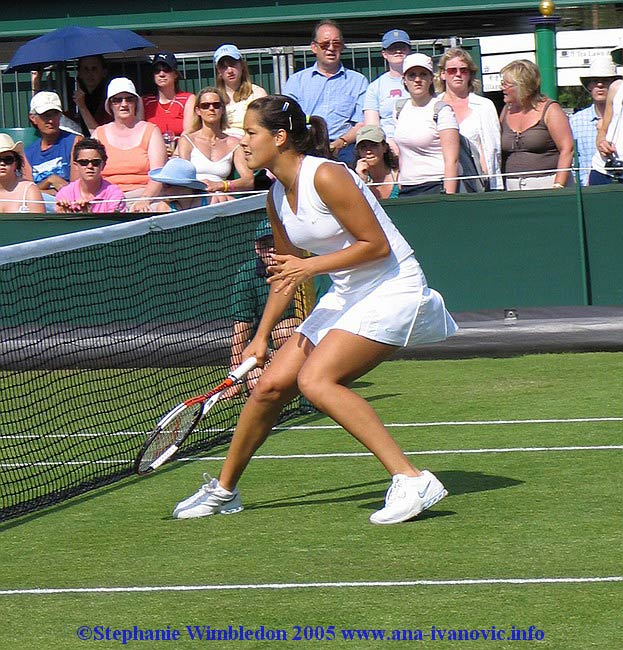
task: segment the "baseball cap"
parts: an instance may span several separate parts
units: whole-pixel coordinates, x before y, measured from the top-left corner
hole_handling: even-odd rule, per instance
[[[118,94],[125,92],[140,98],[136,90],[134,83],[129,79],[125,77],[118,77],[112,79],[108,85],[107,90],[107,95],[105,105],[105,109],[109,114],[113,114],[110,108],[110,98]]]
[[[382,40],[382,48],[385,49],[396,43],[404,43],[410,46],[412,41],[406,31],[398,29],[394,29],[387,32],[383,35]]]
[[[242,60],[242,55],[239,49],[235,45],[231,44],[223,44],[215,51],[214,56],[214,64],[218,65],[219,61],[224,57],[229,57],[235,60]]]
[[[161,64],[169,66],[173,70],[177,70],[178,65],[177,60],[174,54],[170,52],[163,51],[155,54],[152,61],[152,66],[156,66],[157,64]]]
[[[62,106],[60,97],[56,93],[48,91],[42,91],[35,94],[31,100],[30,105],[30,113],[40,115],[50,110],[54,110],[62,112]]]
[[[421,67],[433,73],[433,62],[431,58],[424,54],[420,53],[414,53],[409,55],[404,59],[403,64],[403,74],[413,67]]]
[[[368,141],[378,143],[385,142],[385,134],[382,128],[378,126],[374,125],[367,125],[362,127],[361,127],[357,134],[356,139],[356,145],[363,141]]]
[[[267,220],[262,220],[258,225],[255,232],[255,240],[262,239],[266,237],[272,237],[273,233],[270,225]]]

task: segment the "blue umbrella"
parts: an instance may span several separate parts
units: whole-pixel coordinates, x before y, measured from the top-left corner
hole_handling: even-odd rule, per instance
[[[27,42],[16,51],[8,65],[6,71],[13,71],[18,69],[31,70],[38,65],[56,63],[88,56],[111,53],[119,53],[134,49],[155,48],[154,44],[132,31],[125,29],[108,29],[95,27],[67,26],[50,32]]]

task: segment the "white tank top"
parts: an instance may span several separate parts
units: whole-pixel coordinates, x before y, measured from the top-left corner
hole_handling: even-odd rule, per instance
[[[356,267],[339,271],[329,274],[338,293],[355,292],[364,289],[368,290],[384,280],[388,274],[395,273],[399,265],[413,254],[413,250],[391,221],[381,206],[362,180],[344,164],[312,156],[305,156],[302,162],[298,180],[298,209],[296,215],[291,209],[285,195],[284,187],[278,180],[273,187],[273,198],[278,217],[282,222],[290,240],[295,246],[319,255],[335,252],[346,248],[356,241],[352,234],[341,226],[318,195],[314,185],[315,174],[319,166],[325,163],[342,165],[348,170],[356,184],[362,192],[374,213],[390,244],[391,252],[387,258],[366,263]]]
[[[197,173],[197,179],[203,181],[219,181],[226,180],[232,172],[233,166],[233,159],[234,153],[238,146],[233,149],[223,157],[217,161],[213,161],[200,151],[192,141],[186,134],[181,134],[193,147],[190,154],[190,162],[195,166]]]

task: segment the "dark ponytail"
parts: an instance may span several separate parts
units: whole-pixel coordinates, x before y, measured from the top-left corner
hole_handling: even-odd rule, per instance
[[[326,158],[331,158],[327,126],[325,120],[318,116],[311,116],[307,118],[300,106],[294,99],[283,95],[269,95],[257,99],[250,103],[247,110],[252,110],[256,112],[260,125],[274,133],[280,130],[288,132],[288,142],[296,152]]]

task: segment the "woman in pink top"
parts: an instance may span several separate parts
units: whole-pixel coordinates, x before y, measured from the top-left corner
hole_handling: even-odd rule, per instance
[[[76,167],[79,179],[61,188],[56,195],[55,212],[60,213],[117,213],[126,211],[124,195],[120,188],[102,178],[102,172],[106,164],[107,158],[105,147],[98,140],[89,138],[81,141],[74,147],[73,163]]]
[[[98,127],[93,135],[105,146],[108,157],[108,161],[103,173],[103,178],[121,187],[127,199],[140,199],[130,206],[131,212],[145,212],[151,210],[149,198],[160,195],[161,184],[149,179],[149,171],[162,167],[167,159],[165,144],[161,133],[158,127],[139,118],[137,108],[141,100],[132,81],[126,78],[120,77],[111,80],[107,91],[106,110],[113,115],[113,122]]]

